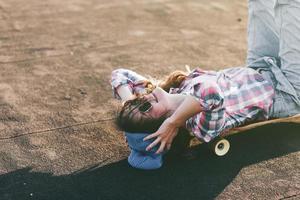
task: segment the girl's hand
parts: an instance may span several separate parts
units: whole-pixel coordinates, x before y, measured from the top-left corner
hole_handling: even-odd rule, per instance
[[[179,127],[183,127],[188,119],[196,114],[200,113],[202,110],[202,108],[199,102],[194,97],[187,95],[185,99],[171,116],[164,121],[158,130],[154,133],[144,138],[144,140],[147,140],[152,138],[157,137],[151,144],[147,146],[146,150],[149,150],[155,146],[160,142],[160,146],[156,153],[160,153],[164,151],[166,149],[170,149],[173,140],[177,134],[178,132]]]
[[[171,146],[173,140],[178,133],[178,131],[179,127],[174,123],[171,122],[170,118],[167,118],[156,132],[144,138],[144,141],[152,138],[156,137],[156,138],[151,144],[147,146],[146,151],[148,151],[151,149],[159,143],[160,143],[160,146],[156,152],[156,154],[162,153],[165,149],[168,150],[172,147]]]

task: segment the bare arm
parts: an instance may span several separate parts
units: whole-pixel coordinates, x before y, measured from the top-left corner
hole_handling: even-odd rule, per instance
[[[198,100],[196,99],[192,96],[188,95],[185,99],[172,115],[170,118],[169,117],[171,123],[172,123],[178,127],[184,126],[186,121],[191,117],[201,112],[202,110],[201,106]]]
[[[123,85],[119,86],[116,90],[116,91],[120,97],[123,105],[127,100],[130,100],[135,98],[137,97],[133,94],[132,93],[128,85]]]

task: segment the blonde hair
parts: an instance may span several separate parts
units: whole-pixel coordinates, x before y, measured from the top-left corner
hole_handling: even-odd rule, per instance
[[[149,80],[145,80],[144,83],[143,83],[147,92],[148,93],[152,92],[155,89],[156,85],[160,87],[167,92],[169,92],[170,88],[178,88],[181,84],[186,78],[187,77],[187,73],[182,71],[176,70],[178,71],[175,71],[166,76],[163,81],[156,80],[152,78],[149,78]]]
[[[169,92],[170,88],[178,88],[185,79],[186,79],[187,75],[185,72],[178,70],[171,73],[166,77],[164,81],[162,81],[157,85],[166,91]]]

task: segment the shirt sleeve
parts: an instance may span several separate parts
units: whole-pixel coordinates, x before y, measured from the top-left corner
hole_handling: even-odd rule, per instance
[[[145,88],[143,84],[146,79],[146,78],[133,71],[126,69],[124,69],[120,68],[122,69],[117,69],[112,72],[111,77],[111,83],[113,94],[115,98],[120,99],[120,97],[117,92],[116,89],[122,85],[127,85],[133,94],[138,94],[143,93],[145,92]]]
[[[223,104],[224,100],[223,93],[217,83],[210,81],[203,82],[194,84],[191,88],[191,93],[200,103],[203,110],[202,112],[190,118],[186,123],[187,127],[191,129],[193,133],[198,139],[208,142],[220,134],[225,126],[225,109]]]

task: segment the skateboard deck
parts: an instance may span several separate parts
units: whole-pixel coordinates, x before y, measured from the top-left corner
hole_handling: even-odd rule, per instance
[[[238,127],[233,128],[228,130],[221,134],[221,137],[225,137],[226,136],[235,134],[249,130],[265,125],[269,124],[282,123],[300,123],[300,114],[295,115],[290,117],[282,118],[273,119],[259,122],[252,123],[244,126]]]

